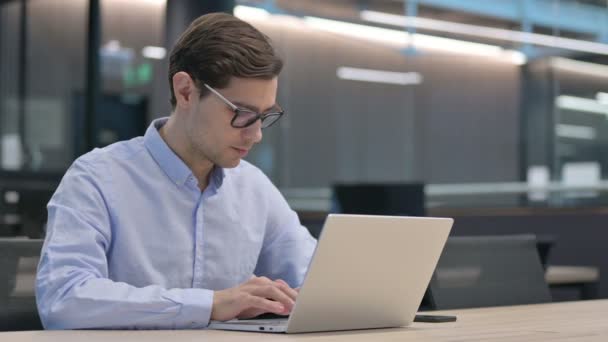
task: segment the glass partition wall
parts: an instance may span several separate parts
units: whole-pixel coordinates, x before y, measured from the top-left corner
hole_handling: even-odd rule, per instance
[[[366,1],[310,2],[282,1],[239,1],[235,13],[269,35],[286,62],[280,81],[278,98],[287,113],[280,122],[264,132],[264,141],[247,157],[271,178],[298,210],[331,210],[332,186],[339,183],[424,183],[428,207],[546,207],[603,205],[607,170],[605,124],[607,102],[606,45],[596,31],[602,29],[578,19],[588,15],[591,24],[607,15],[605,3],[584,1],[529,1],[531,14],[545,7],[547,24],[482,14],[483,8],[464,8],[468,2],[370,0]],[[0,2],[0,159],[2,172],[32,171],[61,173],[89,146],[102,146],[141,134],[152,118],[168,115],[167,49],[164,45],[165,1],[11,0]],[[99,3],[98,90],[95,111],[87,123],[87,67],[90,3]],[[488,36],[489,29],[534,33],[535,42],[507,41]],[[543,45],[543,37],[558,37],[577,46],[586,41],[594,43],[593,52]],[[430,19],[410,26],[403,26],[403,16]]]

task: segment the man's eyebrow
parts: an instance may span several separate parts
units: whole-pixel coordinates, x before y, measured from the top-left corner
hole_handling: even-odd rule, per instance
[[[276,104],[276,103],[268,108],[262,112],[260,112],[258,107],[251,105],[238,101],[235,101],[232,103],[239,107],[251,110],[259,113],[263,113],[269,111],[269,110],[278,109],[278,104]]]

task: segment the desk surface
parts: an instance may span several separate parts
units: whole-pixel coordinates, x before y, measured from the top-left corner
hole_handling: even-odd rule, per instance
[[[534,305],[444,311],[458,316],[458,322],[437,324],[429,323],[415,323],[407,328],[370,330],[324,333],[297,334],[293,335],[195,330],[169,331],[41,331],[0,333],[0,340],[4,342],[33,342],[60,341],[65,342],[149,341],[244,341],[403,341],[544,341],[548,340],[571,341],[608,341],[608,300],[596,300]]]

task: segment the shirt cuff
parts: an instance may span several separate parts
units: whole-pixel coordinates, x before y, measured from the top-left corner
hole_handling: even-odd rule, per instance
[[[177,291],[168,295],[170,300],[180,303],[181,307],[179,314],[175,319],[174,326],[179,329],[198,329],[207,327],[210,319],[213,303],[213,299],[214,291],[205,289],[193,289],[176,289],[170,290],[170,292]]]

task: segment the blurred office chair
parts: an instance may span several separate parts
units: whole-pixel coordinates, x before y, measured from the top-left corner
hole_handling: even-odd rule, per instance
[[[542,268],[536,246],[536,239],[534,235],[512,235],[510,236],[488,236],[450,237],[441,256],[429,287],[431,307],[438,310],[462,308],[543,303],[551,301],[549,289],[544,277],[544,272]]]
[[[5,238],[0,238],[0,331],[35,330],[43,329],[37,310],[35,298],[35,283],[36,271],[43,240],[39,239]]]
[[[32,238],[40,238],[44,236],[44,229],[47,219],[47,211],[46,206],[56,189],[61,179],[63,174],[58,172],[40,172],[12,171],[0,170],[0,230],[0,236],[26,236]],[[9,217],[11,222],[6,222]]]
[[[551,251],[555,245],[557,241],[557,236],[553,235],[546,234],[544,235],[536,235],[536,246],[537,250],[543,270],[547,270],[549,256]]]

